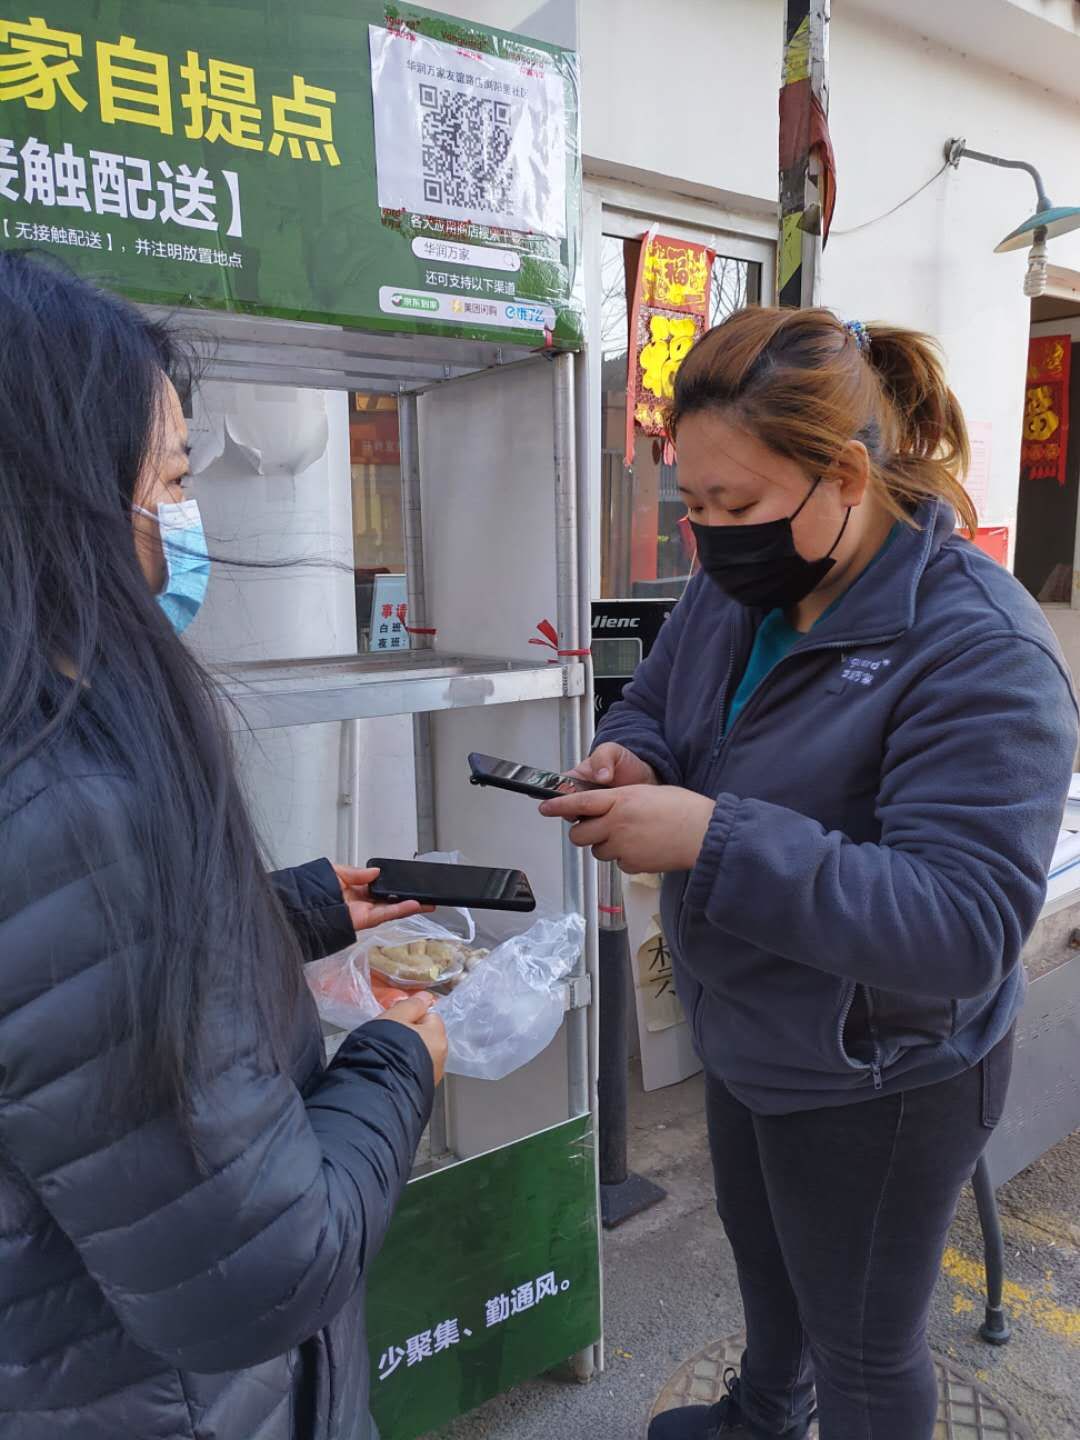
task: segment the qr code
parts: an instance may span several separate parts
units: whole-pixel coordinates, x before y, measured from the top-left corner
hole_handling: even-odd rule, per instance
[[[472,213],[512,214],[515,183],[515,170],[511,150],[513,112],[511,104],[422,84],[418,91],[423,114],[421,164],[424,200],[428,203]]]

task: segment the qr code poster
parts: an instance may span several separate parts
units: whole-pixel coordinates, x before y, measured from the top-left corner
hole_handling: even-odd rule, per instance
[[[563,77],[552,56],[536,51],[534,61],[510,60],[466,50],[409,32],[370,26],[370,41],[379,208],[561,238],[566,236],[566,97]]]

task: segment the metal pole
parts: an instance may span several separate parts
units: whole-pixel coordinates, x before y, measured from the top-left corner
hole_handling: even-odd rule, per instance
[[[599,869],[599,1058],[598,1107],[599,1169],[602,1223],[605,1229],[612,1229],[667,1197],[665,1190],[628,1168],[629,1028],[632,1001],[631,962],[620,872],[612,862],[605,862]]]
[[[598,1093],[599,1170],[601,1187],[622,1185],[628,1177],[627,1141],[628,1041],[629,1000],[626,970],[627,938],[620,873],[611,861],[601,865],[599,889],[599,920],[601,959],[599,980],[600,1042]]]
[[[987,1298],[984,1321],[979,1332],[981,1338],[990,1345],[1001,1346],[1009,1343],[1012,1333],[1003,1305],[1004,1268],[1005,1262],[1004,1243],[999,1214],[987,1159],[985,1153],[980,1159],[973,1175],[973,1185],[984,1245]]]
[[[1001,168],[1023,171],[1031,177],[1035,185],[1037,194],[1037,213],[1043,213],[1053,208],[1040,173],[1036,167],[1028,162],[1012,160],[968,148],[963,138],[947,141],[945,148],[945,160],[955,168],[959,166],[960,160],[964,158]]]
[[[578,550],[578,487],[575,418],[574,355],[561,353],[553,360],[554,459],[556,546],[556,616],[560,650],[573,651],[582,649],[582,637]],[[576,1006],[568,1012],[568,1100],[571,1117],[590,1111],[588,1009]],[[565,696],[559,703],[559,763],[562,770],[572,769],[581,758],[580,700]],[[584,885],[583,858],[579,849],[571,844],[568,832],[563,836],[563,902],[568,911],[583,913]],[[572,974],[575,980],[587,975],[587,959],[584,949]]]
[[[780,241],[778,251],[777,292],[779,305],[797,307],[819,304],[822,214],[823,210],[819,161],[808,145],[810,129],[804,110],[816,99],[828,115],[828,39],[830,0],[786,0],[785,42],[781,115],[783,133],[786,123],[799,123],[799,143],[793,147],[785,133],[781,135],[781,157],[789,162],[780,169]],[[785,96],[799,103],[786,107]]]
[[[403,391],[398,400],[398,413],[403,529],[409,628],[421,631],[428,629],[428,620],[423,545],[421,476],[418,415],[418,396]],[[418,854],[428,853],[436,848],[434,761],[431,716],[425,713],[413,716],[413,742]],[[449,1158],[452,1153],[448,1139],[446,1082],[436,1092],[428,1131],[431,1160],[437,1162]],[[431,649],[434,636],[419,633],[410,635],[411,649]]]
[[[573,651],[583,649],[583,612],[581,531],[579,525],[579,485],[574,354],[559,354],[552,360],[556,567],[556,625],[560,650]],[[590,1008],[575,1002],[567,1015],[568,1114],[572,1117],[591,1111],[590,1062]],[[559,763],[562,770],[572,769],[582,756],[582,701],[565,697],[559,701]],[[568,829],[563,837],[563,897],[566,910],[585,914],[585,861],[579,849],[571,844]],[[576,1380],[590,1380],[597,1367],[594,1346],[572,1355],[568,1366]],[[574,987],[584,987],[588,977],[588,944],[584,946],[570,978]]]

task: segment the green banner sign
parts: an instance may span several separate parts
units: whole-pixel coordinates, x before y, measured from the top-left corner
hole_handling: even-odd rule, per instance
[[[591,1120],[586,1116],[410,1183],[374,1270],[369,1291],[368,1323],[372,1373],[372,1409],[383,1436],[411,1440],[590,1346],[600,1337],[600,1287],[594,1147]]]
[[[407,6],[364,0],[31,0],[0,0],[0,246],[49,248],[92,279],[141,301],[212,307],[403,333],[433,333],[533,345],[579,346],[583,336],[580,278],[580,157],[575,54]]]

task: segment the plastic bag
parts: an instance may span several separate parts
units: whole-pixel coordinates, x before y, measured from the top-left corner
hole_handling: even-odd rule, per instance
[[[535,1058],[550,1044],[561,1024],[565,1006],[563,981],[575,965],[584,944],[584,922],[579,915],[540,915],[524,932],[514,933],[523,921],[521,915],[486,913],[483,931],[478,935],[472,915],[466,910],[445,911],[386,924],[364,934],[352,948],[305,966],[305,974],[322,1021],[349,1031],[383,1014],[378,991],[386,998],[388,990],[372,977],[368,958],[374,948],[407,944],[419,939],[477,940],[492,952],[446,996],[439,999],[436,1008],[446,1024],[449,1046],[447,1073],[486,1079],[501,1079]],[[461,863],[461,855],[438,853],[417,858],[432,862]]]
[[[563,979],[572,971],[584,943],[584,920],[576,914],[536,920],[529,929],[495,946],[489,956],[435,1007],[446,1025],[449,1044],[447,1071],[452,1074],[490,1080],[500,1080],[536,1057],[550,1044],[561,1025],[565,1009]]]

